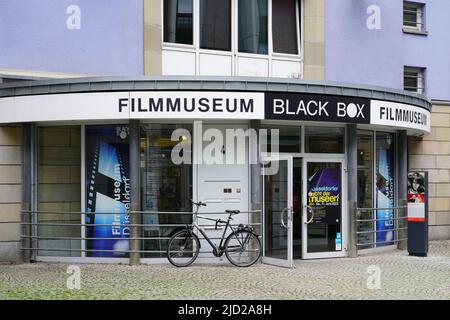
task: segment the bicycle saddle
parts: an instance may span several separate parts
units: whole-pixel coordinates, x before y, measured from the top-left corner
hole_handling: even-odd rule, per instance
[[[225,212],[232,215],[239,214],[240,212],[240,210],[225,210]]]

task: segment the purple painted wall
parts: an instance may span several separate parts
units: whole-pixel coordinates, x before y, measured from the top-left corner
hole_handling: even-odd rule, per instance
[[[325,23],[326,80],[339,81],[384,86],[403,90],[403,65],[422,67],[426,68],[426,94],[429,98],[439,100],[450,100],[450,19],[446,18],[450,15],[450,0],[422,0],[417,2],[425,3],[427,36],[406,34],[402,32],[403,22],[403,1],[399,0],[326,0]],[[366,9],[371,5],[378,5],[381,10],[381,30],[369,30],[366,25],[366,21],[369,16]]]
[[[144,74],[143,59],[143,0],[0,0],[0,68],[8,68],[28,70],[94,74],[99,75],[140,75]],[[66,12],[69,5],[78,5],[81,10],[81,29],[69,30],[66,25],[66,21],[71,15]]]

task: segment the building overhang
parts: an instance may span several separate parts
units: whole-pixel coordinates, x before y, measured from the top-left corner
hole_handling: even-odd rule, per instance
[[[379,87],[320,81],[309,81],[293,79],[234,77],[163,77],[111,77],[77,78],[20,82],[0,85],[0,123],[44,122],[113,120],[122,121],[133,119],[245,119],[295,121],[315,121],[335,123],[354,123],[389,129],[407,130],[408,134],[421,135],[430,132],[430,124],[431,102],[424,96],[404,91]]]

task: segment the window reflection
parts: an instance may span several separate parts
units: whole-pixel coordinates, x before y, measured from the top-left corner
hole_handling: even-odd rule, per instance
[[[193,44],[193,0],[164,0],[164,41],[167,42],[185,44]]]
[[[357,206],[360,208],[373,208],[373,163],[374,159],[373,144],[373,133],[369,131],[358,131],[357,146],[357,160],[358,170],[357,174],[358,188]],[[358,247],[361,249],[372,247],[373,237],[372,233],[358,234],[358,243],[367,243],[367,245]],[[368,231],[373,230],[375,226],[373,222],[360,222],[358,226],[358,231]],[[360,219],[365,220],[373,219],[373,211],[361,211]]]
[[[345,128],[318,127],[305,127],[305,152],[310,153],[344,153],[344,136]]]
[[[223,50],[231,50],[231,0],[201,0],[200,5],[200,46],[202,49]]]
[[[272,2],[272,17],[273,51],[279,53],[294,54],[298,54],[297,41],[297,19],[296,6],[297,0],[278,0]]]
[[[164,224],[170,226],[147,226],[143,228],[143,236],[148,238],[169,237],[185,224],[191,222],[192,215],[169,214],[176,212],[190,212],[192,209],[190,201],[192,197],[192,164],[183,164],[177,165],[172,162],[171,155],[173,147],[181,141],[171,141],[172,132],[178,128],[185,128],[192,134],[192,126],[187,124],[180,125],[168,124],[146,124],[141,127],[141,161],[142,207],[143,211],[151,212],[143,215],[143,223],[150,224]],[[166,248],[167,240],[159,239],[149,239],[143,241],[143,250],[156,251],[152,253],[146,253],[143,257],[164,257]],[[185,143],[191,144],[190,136],[182,137]],[[168,212],[161,215],[155,212]]]
[[[262,54],[268,54],[268,7],[267,0],[239,0],[238,5],[238,42],[239,52]]]

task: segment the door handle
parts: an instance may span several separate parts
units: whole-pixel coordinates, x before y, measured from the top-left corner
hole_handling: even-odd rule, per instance
[[[304,223],[306,224],[311,224],[313,222],[314,216],[314,211],[311,206],[305,205],[305,207],[307,211],[307,219],[308,217],[308,213],[311,213],[311,218]]]
[[[289,212],[289,208],[285,207],[287,208],[284,208],[281,212],[280,216],[282,228],[283,226],[286,229],[288,229],[288,227],[285,222],[284,219],[284,215],[286,212],[288,216]],[[288,218],[289,220],[289,217]]]

